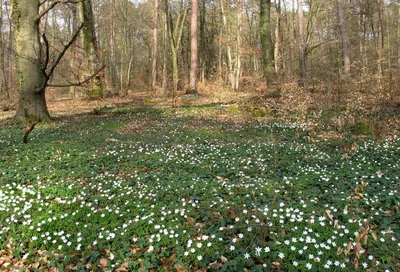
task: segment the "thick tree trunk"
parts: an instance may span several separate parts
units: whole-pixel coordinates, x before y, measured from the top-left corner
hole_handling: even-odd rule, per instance
[[[274,69],[274,52],[272,40],[271,29],[271,0],[260,0],[260,34],[262,51],[263,69],[263,76],[265,79],[268,86],[269,77],[272,73]]]
[[[153,36],[153,42],[152,61],[152,70],[151,89],[154,91],[156,87],[157,79],[157,67],[158,47],[158,0],[154,0],[154,7]]]
[[[188,93],[197,93],[197,80],[198,74],[197,76],[198,68],[198,49],[197,28],[198,7],[198,3],[197,0],[192,0],[191,26],[191,56],[190,73],[190,77],[189,88],[187,92]]]
[[[89,73],[87,74],[92,74],[96,71],[101,68],[102,64],[100,54],[98,48],[97,38],[96,36],[94,19],[92,5],[91,0],[84,0],[80,3],[79,10],[81,19],[84,23],[83,34],[83,48],[85,49],[87,62],[89,69]],[[103,97],[104,77],[96,76],[91,83],[92,95],[95,97]]]
[[[24,120],[27,113],[29,119],[36,122],[48,119],[50,119],[50,115],[47,109],[45,97],[45,92],[46,80],[41,70],[41,46],[39,38],[39,1],[25,0],[20,0],[14,3],[14,10],[18,17],[15,18],[18,26],[16,34],[16,54],[18,61],[18,72],[20,93],[17,112],[15,118],[19,120]]]
[[[337,0],[338,16],[339,21],[341,38],[342,50],[343,66],[344,78],[349,78],[350,74],[350,59],[348,50],[347,35],[347,31],[345,23],[344,12],[342,1],[343,0]]]

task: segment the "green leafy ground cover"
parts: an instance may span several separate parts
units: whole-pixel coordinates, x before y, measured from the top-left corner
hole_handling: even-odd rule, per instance
[[[310,135],[308,125],[301,123],[268,122],[254,119],[226,118],[229,108],[214,106],[208,108],[196,107],[173,110],[150,108],[129,108],[109,110],[102,115],[87,115],[60,118],[54,123],[37,125],[27,145],[21,144],[21,128],[5,125],[0,131],[0,269],[16,269],[66,271],[70,270],[163,271],[244,271],[269,271],[273,269],[285,271],[398,271],[400,267],[400,195],[400,138],[393,138],[380,141],[343,138],[332,140]]]

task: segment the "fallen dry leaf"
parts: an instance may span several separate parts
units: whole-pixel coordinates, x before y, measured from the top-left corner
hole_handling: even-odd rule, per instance
[[[101,263],[99,264],[103,267],[107,267],[107,259],[103,258],[102,258],[99,263]]]
[[[174,267],[175,268],[177,272],[188,272],[188,270],[187,270],[182,266],[178,264],[175,264]]]
[[[124,267],[120,267],[116,269],[115,268],[115,272],[127,272],[128,270],[128,269]]]

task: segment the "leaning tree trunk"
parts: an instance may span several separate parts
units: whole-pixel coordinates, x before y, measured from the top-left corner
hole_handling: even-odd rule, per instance
[[[27,117],[35,122],[43,120],[50,119],[50,115],[47,109],[45,94],[46,80],[41,69],[41,45],[39,37],[39,1],[27,0],[14,1],[14,9],[16,16],[17,29],[16,34],[16,48],[17,68],[20,92],[17,112],[15,118],[19,120],[23,120]]]

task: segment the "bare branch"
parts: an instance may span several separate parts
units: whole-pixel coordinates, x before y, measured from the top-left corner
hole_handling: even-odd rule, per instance
[[[28,138],[29,134],[33,131],[34,128],[37,123],[38,122],[35,122],[31,123],[29,117],[27,109],[25,108],[24,110],[26,122],[26,126],[25,128],[23,137],[22,142],[26,144],[27,142],[28,144]]]
[[[65,87],[78,86],[82,85],[86,83],[92,79],[100,73],[105,67],[105,65],[104,65],[94,73],[88,77],[81,81],[74,83],[65,84],[61,85],[57,84],[49,84],[46,86],[51,87]]]
[[[36,18],[38,20],[39,20],[44,16],[52,9],[58,4],[62,1],[56,1],[52,3],[39,14]]]
[[[58,4],[62,3],[63,4],[75,3],[80,3],[84,0],[57,0],[53,2],[45,9],[38,15],[36,19],[38,20],[44,16]],[[40,3],[40,5],[41,5],[48,1],[43,1],[45,2]]]
[[[45,46],[45,58],[42,65],[43,65],[42,69],[42,73],[45,75],[46,75],[46,71],[49,61],[49,50],[50,52],[49,44],[48,40],[44,32],[42,35],[42,36]]]
[[[311,47],[312,48],[307,48],[307,49],[304,54],[307,55],[312,51],[318,47],[327,43],[333,42],[337,40],[327,40],[329,41],[325,41]]]
[[[59,54],[50,67],[48,72],[46,72],[46,77],[47,79],[50,78],[59,62],[60,62],[62,58],[66,52],[74,42],[77,38],[81,30],[84,26],[83,22],[78,28],[77,30],[70,40],[64,47]]]

